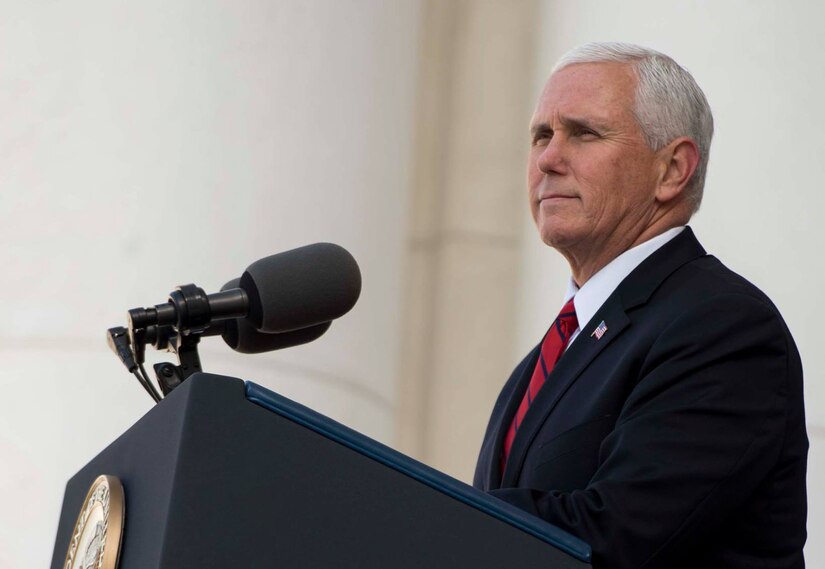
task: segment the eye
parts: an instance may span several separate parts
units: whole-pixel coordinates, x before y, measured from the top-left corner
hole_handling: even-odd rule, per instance
[[[533,134],[532,143],[533,146],[541,145],[546,144],[552,139],[553,135],[553,131],[548,129],[542,129],[537,131]]]
[[[573,134],[576,136],[585,140],[591,140],[599,138],[599,134],[594,131],[586,127],[582,127],[575,130]]]

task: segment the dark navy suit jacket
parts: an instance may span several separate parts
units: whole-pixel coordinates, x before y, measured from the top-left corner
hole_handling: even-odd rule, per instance
[[[591,543],[596,568],[804,568],[802,549],[806,536],[806,462],[808,445],[804,417],[801,364],[795,344],[777,309],[763,293],[707,254],[688,228],[649,257],[620,284],[559,361],[520,425],[503,477],[498,466],[502,442],[537,360],[538,346],[518,365],[495,403],[479,457],[473,485],[534,514]],[[608,329],[600,340],[590,334],[602,320]]]

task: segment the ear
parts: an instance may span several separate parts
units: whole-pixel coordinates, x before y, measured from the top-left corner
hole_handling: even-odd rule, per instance
[[[690,137],[679,137],[658,152],[661,166],[659,183],[655,195],[656,200],[662,203],[668,203],[680,196],[691,179],[699,162],[699,151],[697,145]]]

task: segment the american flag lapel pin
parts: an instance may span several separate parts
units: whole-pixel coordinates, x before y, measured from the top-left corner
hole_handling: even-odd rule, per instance
[[[600,324],[595,328],[591,335],[591,337],[595,336],[597,340],[601,339],[608,329],[608,327],[603,319]]]

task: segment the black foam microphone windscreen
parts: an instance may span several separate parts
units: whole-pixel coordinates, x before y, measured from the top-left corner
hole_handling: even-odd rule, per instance
[[[249,354],[263,353],[308,343],[317,339],[329,329],[331,321],[301,329],[283,333],[266,333],[258,331],[247,318],[238,318],[220,321],[220,333],[224,341],[234,350],[240,353]],[[221,290],[223,291],[239,287],[240,279],[235,278],[224,285]]]
[[[235,351],[245,354],[254,354],[268,352],[312,342],[324,334],[330,326],[332,322],[327,322],[305,328],[283,333],[266,333],[258,331],[248,320],[239,318],[225,321],[222,337],[227,344]]]
[[[356,261],[343,247],[329,243],[316,243],[260,259],[248,267],[240,279],[239,286],[249,296],[249,309],[248,320],[260,331],[268,333],[280,333],[307,328],[334,320],[349,311],[358,299],[361,288],[361,275]]]

